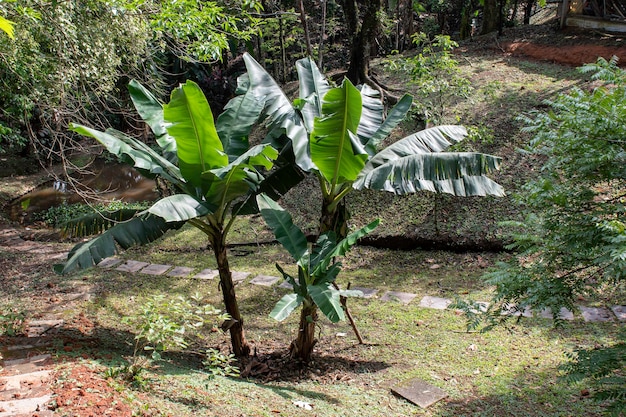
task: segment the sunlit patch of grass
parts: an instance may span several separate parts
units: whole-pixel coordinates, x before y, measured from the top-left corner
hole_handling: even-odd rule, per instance
[[[233,416],[244,415],[300,415],[304,411],[293,404],[296,400],[312,404],[316,416],[355,415],[413,415],[436,416],[476,415],[513,415],[520,416],[551,415],[597,416],[602,409],[580,397],[578,388],[568,386],[559,380],[558,365],[564,361],[564,352],[593,342],[604,343],[614,339],[615,324],[589,324],[578,320],[555,330],[550,320],[534,318],[486,333],[466,332],[464,318],[453,310],[436,310],[419,307],[419,300],[425,295],[452,297],[455,292],[481,300],[489,299],[490,290],[479,277],[501,256],[477,253],[456,254],[442,251],[391,251],[358,246],[343,261],[345,269],[339,283],[380,289],[377,297],[370,299],[349,299],[348,305],[366,344],[359,345],[348,322],[333,324],[324,319],[320,322],[316,357],[336,356],[355,363],[355,372],[348,380],[308,377],[296,382],[267,382],[221,378],[210,379],[195,367],[171,361],[149,371],[146,394],[151,404],[180,416],[209,415]],[[205,296],[206,302],[220,307],[221,297],[216,280],[204,281],[185,278],[157,277],[96,269],[84,279],[98,286],[100,291],[90,310],[100,326],[127,334],[119,319],[154,294],[187,295],[198,291]],[[247,337],[261,355],[277,350],[286,355],[290,341],[296,336],[298,318],[296,314],[279,324],[268,317],[268,313],[287,290],[274,287],[259,287],[245,282],[236,286],[241,309],[246,322]],[[415,376],[445,390],[449,398],[423,411],[390,394],[390,387]],[[263,245],[243,256],[233,256],[233,269],[276,275],[272,268],[275,261],[288,266],[288,257],[275,245]],[[385,289],[419,294],[409,306],[379,300]],[[187,259],[177,251],[163,251],[158,255],[161,262],[186,266]],[[208,333],[207,343],[224,348],[230,344],[228,334]]]

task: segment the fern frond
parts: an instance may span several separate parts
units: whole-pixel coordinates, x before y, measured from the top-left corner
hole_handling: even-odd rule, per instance
[[[126,208],[113,211],[104,211],[87,214],[70,220],[59,225],[59,227],[64,237],[83,237],[95,235],[103,232],[109,229],[119,223],[130,219],[136,214],[144,210],[140,209],[134,209]]]

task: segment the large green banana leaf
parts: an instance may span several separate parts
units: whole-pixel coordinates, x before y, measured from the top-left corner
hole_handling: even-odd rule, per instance
[[[71,124],[70,129],[82,135],[94,138],[104,146],[109,152],[138,169],[142,174],[152,177],[157,175],[161,176],[173,184],[182,189],[186,188],[186,183],[180,172],[179,168],[160,155],[143,143],[113,129],[109,129],[105,132],[98,131],[79,124]]]
[[[263,100],[255,95],[249,88],[249,79],[246,73],[237,78],[237,85],[236,96],[229,101],[225,107],[223,112],[218,116],[216,123],[216,128],[223,145],[225,151],[231,161],[244,153],[249,147],[249,143],[248,138],[253,127],[258,121],[262,112],[264,104]]]
[[[264,179],[256,188],[252,194],[253,198],[249,198],[237,204],[232,210],[242,215],[250,214],[254,214],[259,212],[255,196],[262,193],[266,194],[275,201],[279,200],[290,190],[306,178],[306,173],[299,168],[295,162],[295,158],[291,150],[292,149],[289,142],[282,150],[274,163],[273,169],[268,173],[264,175]]]
[[[318,285],[310,285],[307,287],[309,295],[313,301],[324,315],[332,322],[335,323],[345,319],[345,316],[343,308],[340,302],[340,295],[338,291],[331,287],[329,283]]]
[[[296,65],[299,81],[299,95],[302,103],[300,111],[305,124],[306,130],[312,132],[315,117],[320,117],[322,113],[322,98],[331,88],[328,82],[311,58],[307,57],[297,61]]]
[[[310,266],[314,271],[316,267],[327,259],[329,255],[334,249],[337,243],[337,238],[336,234],[332,231],[328,231],[320,235],[317,239],[311,250]]]
[[[321,174],[334,188],[337,184],[354,181],[365,164],[368,156],[356,135],[361,115],[362,107],[361,94],[347,78],[340,87],[329,90],[324,97],[322,108],[322,116],[315,119],[314,128],[311,134],[310,148],[312,160]]]
[[[357,133],[362,144],[365,145],[376,133],[383,122],[384,108],[383,104],[380,98],[380,92],[377,90],[370,87],[366,84],[364,84],[356,87],[361,91],[362,107],[362,113],[358,128]]]
[[[120,223],[89,241],[76,246],[71,250],[65,263],[54,265],[54,271],[60,274],[65,274],[78,269],[86,269],[96,265],[104,259],[114,255],[117,251],[116,244],[125,249],[138,245],[144,245],[158,239],[169,230],[180,228],[184,223],[172,222],[168,223],[162,218],[146,214],[132,219],[126,222]]]
[[[489,155],[474,153],[424,153],[399,156],[395,159],[386,158],[383,163],[379,164],[373,159],[368,162],[367,171],[352,185],[357,189],[367,188],[388,191],[397,194],[413,193],[422,190],[447,193],[458,196],[482,196],[486,195],[501,196],[505,195],[503,188],[485,175],[499,168],[500,158]]]
[[[282,297],[270,313],[270,317],[280,322],[287,318],[295,309],[301,305],[303,301],[303,297],[295,293],[289,293]]]
[[[207,215],[211,212],[206,203],[197,200],[190,195],[184,194],[176,194],[176,195],[165,197],[156,202],[145,211],[161,218],[167,222],[185,222],[191,219]]]
[[[128,86],[130,96],[138,113],[144,121],[151,129],[159,146],[162,150],[164,156],[173,164],[177,164],[176,145],[174,138],[169,135],[167,131],[163,115],[163,105],[157,100],[155,96],[136,80],[131,80]]]
[[[423,130],[401,139],[378,153],[367,162],[352,186],[357,189],[366,188],[389,191],[398,194],[404,194],[424,190],[449,193],[460,196],[483,195],[504,196],[504,190],[500,185],[483,176],[499,168],[501,159],[493,156],[474,153],[441,153],[453,144],[462,140],[467,134],[465,127],[454,125],[444,125]]]
[[[176,140],[180,171],[185,179],[196,187],[200,187],[205,194],[207,187],[202,180],[202,173],[211,169],[225,167],[228,163],[228,157],[224,152],[223,146],[216,130],[211,109],[202,91],[197,84],[191,81],[187,81],[172,92],[170,102],[164,106],[164,118],[169,124],[167,128],[169,134]]]
[[[257,171],[256,168],[261,166],[267,170],[271,169],[274,161],[279,154],[271,145],[264,144],[253,147],[225,167],[210,170],[203,173],[203,178],[206,178],[210,186],[205,196],[208,202],[219,207],[223,207],[237,198],[245,195],[254,189],[263,178]]]
[[[362,142],[369,155],[372,156],[376,154],[377,148],[381,141],[388,137],[391,132],[406,116],[412,105],[412,97],[406,93],[388,113],[382,124],[378,125],[376,131]],[[366,123],[368,119],[364,114],[361,119],[361,124]]]
[[[308,133],[300,115],[293,106],[280,87],[264,68],[260,65],[248,54],[244,54],[244,60],[247,69],[250,85],[249,89],[263,106],[263,113],[269,120],[270,131],[266,139],[270,143],[285,134],[291,140],[297,165],[308,173],[313,167],[310,156],[308,144]]]
[[[361,238],[372,232],[380,223],[380,219],[376,219],[367,225],[351,233],[339,242],[334,245],[332,249],[327,251],[324,256],[316,266],[314,272],[313,270],[312,275],[321,275],[321,272],[327,270],[334,258],[345,255],[358,241]]]
[[[280,206],[280,205],[264,194],[257,195],[257,203],[261,214],[268,226],[273,230],[276,238],[295,260],[300,262],[308,251],[308,243],[305,235],[293,222],[291,215]]]

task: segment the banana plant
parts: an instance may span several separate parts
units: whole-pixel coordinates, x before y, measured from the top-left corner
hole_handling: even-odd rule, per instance
[[[503,188],[486,175],[500,168],[500,158],[479,153],[445,152],[450,146],[463,140],[468,134],[464,126],[448,125],[432,127],[412,134],[381,150],[377,147],[405,117],[412,104],[412,98],[406,94],[384,118],[384,109],[377,91],[365,85],[355,87],[346,79],[340,87],[332,88],[311,59],[307,58],[298,61],[296,65],[299,78],[299,98],[292,103],[273,79],[253,58],[246,54],[244,58],[247,70],[235,100],[254,102],[259,106],[254,110],[260,119],[267,119],[268,133],[264,140],[279,149],[290,148],[293,152],[295,164],[300,171],[314,174],[318,177],[323,196],[319,234],[332,229],[341,236],[346,236],[348,215],[343,198],[353,190],[372,189],[404,194],[425,190],[463,196],[505,195]],[[266,181],[265,187],[269,187],[270,181]]]
[[[248,55],[244,55],[247,71],[236,100],[257,102],[258,117],[267,120],[268,134],[264,140],[280,149],[291,148],[295,164],[291,168],[316,175],[322,193],[321,214],[318,231],[320,238],[331,231],[339,239],[348,236],[348,213],[344,197],[354,190],[370,188],[403,194],[424,190],[449,193],[460,196],[479,195],[504,195],[503,188],[485,175],[499,168],[501,158],[477,153],[457,153],[443,152],[450,146],[462,140],[467,134],[465,127],[452,125],[435,127],[414,133],[379,151],[378,146],[404,118],[412,103],[412,98],[406,94],[384,118],[384,109],[377,91],[365,85],[356,87],[347,79],[339,87],[333,88],[310,59],[298,60],[297,65],[299,80],[299,98],[292,103],[268,73]],[[303,303],[299,335],[303,337],[291,346],[297,357],[305,361],[309,359],[313,341],[313,324],[316,319],[312,301],[301,290],[299,296],[293,280],[286,279],[294,286],[295,293],[283,300],[282,307],[291,307]],[[342,297],[337,285],[332,278],[332,295]],[[299,275],[306,277],[308,271],[299,264]],[[349,314],[351,324],[360,340],[358,330]],[[269,177],[265,186],[273,181]]]
[[[353,290],[339,290],[332,285],[340,271],[342,265],[334,260],[347,253],[357,240],[374,230],[379,223],[378,219],[338,241],[337,236],[333,231],[328,231],[320,235],[311,247],[304,233],[293,223],[291,215],[266,195],[262,194],[257,197],[257,203],[261,214],[267,224],[273,231],[277,239],[296,261],[299,275],[295,277],[287,273],[279,264],[275,265],[286,281],[291,284],[294,292],[284,295],[269,315],[277,321],[282,321],[302,305],[297,339],[292,342],[290,349],[292,357],[309,363],[315,344],[315,329],[318,322],[318,310],[322,312],[332,323],[345,319],[344,310],[339,297],[362,296],[362,292]]]
[[[117,245],[124,249],[156,240],[167,231],[188,223],[206,234],[218,266],[221,288],[227,313],[231,316],[230,336],[234,355],[245,356],[251,351],[246,340],[227,256],[226,237],[238,213],[236,204],[251,196],[264,178],[261,173],[271,169],[279,152],[266,143],[249,148],[246,135],[225,134],[237,129],[237,120],[231,117],[220,118],[216,127],[210,107],[202,91],[194,82],[188,81],[173,91],[169,103],[163,105],[143,87],[131,82],[130,93],[139,114],[153,130],[161,152],[156,152],[141,142],[113,129],[102,132],[80,125],[71,125],[74,131],[97,140],[110,152],[149,176],[158,176],[164,179],[176,190],[175,194],[163,198],[128,221],[118,223],[90,241],[73,247],[65,263],[55,266],[57,273],[67,273],[79,268],[87,268],[116,253]],[[226,132],[220,136],[217,131]]]

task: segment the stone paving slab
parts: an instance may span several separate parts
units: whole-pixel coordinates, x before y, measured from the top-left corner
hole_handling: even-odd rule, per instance
[[[574,313],[566,308],[561,308],[559,313],[559,317],[564,320],[570,320],[568,321],[574,320]],[[550,308],[546,308],[538,313],[539,317],[551,319],[553,318],[552,312]]]
[[[611,309],[619,321],[626,321],[626,306],[612,306]]]
[[[36,368],[32,370],[37,370],[46,365],[46,361],[51,358],[51,354],[43,354],[26,358],[14,359],[7,359],[3,361],[6,372],[11,368],[18,368],[17,371],[21,373],[31,372],[30,368],[20,368],[21,365],[30,365],[36,367]]]
[[[167,276],[174,277],[178,277],[180,278],[189,276],[193,271],[194,269],[189,267],[185,267],[177,266],[167,273]]]
[[[233,282],[241,282],[245,280],[250,274],[249,272],[240,272],[235,271],[231,272]]]
[[[210,280],[214,279],[219,275],[219,271],[211,269],[204,269],[197,274],[193,276],[193,278],[200,279],[206,279]]]
[[[8,401],[0,402],[0,413],[0,417],[13,417],[24,414],[25,415],[44,415],[39,413],[41,411],[48,410],[46,404],[51,400],[52,396],[51,393],[43,396],[35,398],[19,399]]]
[[[157,264],[149,264],[149,265],[142,269],[141,272],[143,274],[153,275],[157,276],[162,275],[166,272],[172,267],[171,265]]]
[[[251,284],[263,286],[271,286],[276,283],[279,279],[278,277],[272,276],[262,275],[258,275],[250,281]]]
[[[104,269],[111,268],[118,265],[122,262],[122,260],[116,257],[109,257],[104,259],[97,265],[97,266]]]
[[[383,301],[392,301],[399,302],[405,305],[409,304],[417,295],[415,294],[402,292],[392,291],[386,291],[380,299]]]
[[[138,272],[149,264],[149,263],[145,262],[130,260],[128,260],[123,264],[114,269],[118,270],[117,271],[134,273]]]
[[[412,403],[421,407],[426,408],[448,396],[446,392],[439,388],[429,384],[422,380],[416,378],[404,382],[390,389],[393,393],[406,399]]]
[[[441,310],[445,310],[452,302],[452,300],[444,298],[430,296],[426,296],[421,299],[419,306],[423,307]]]
[[[287,289],[291,289],[293,288],[291,284],[287,281],[285,280],[277,287]]]
[[[353,290],[357,290],[362,292],[364,294],[360,297],[362,298],[372,298],[378,293],[377,289],[366,288],[362,287],[352,287],[349,289]]]
[[[533,317],[533,313],[532,310],[528,307],[525,308],[524,311],[520,311],[516,310],[516,306],[512,305],[507,305],[507,308],[505,308],[501,311],[501,315],[512,315],[516,317],[522,316],[525,317],[529,317],[527,318]]]
[[[65,320],[32,320],[28,322],[27,337],[31,338],[41,336],[49,332],[54,329],[57,329],[63,326]]]
[[[579,308],[581,312],[583,319],[587,322],[608,322],[614,320],[613,316],[610,310],[606,308],[598,308],[586,307],[580,306]]]
[[[5,384],[2,390],[4,391],[15,390],[19,390],[25,386],[39,386],[50,381],[51,370],[41,370],[39,371],[35,371],[24,374],[20,374],[8,376],[0,377],[0,381],[5,383]]]

